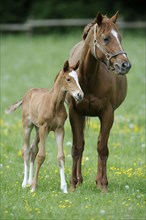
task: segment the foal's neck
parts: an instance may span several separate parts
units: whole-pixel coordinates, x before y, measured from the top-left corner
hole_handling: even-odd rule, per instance
[[[55,109],[57,109],[62,105],[64,105],[65,98],[66,94],[66,92],[63,87],[63,79],[62,72],[60,72],[57,77],[52,88],[53,97],[53,101]]]

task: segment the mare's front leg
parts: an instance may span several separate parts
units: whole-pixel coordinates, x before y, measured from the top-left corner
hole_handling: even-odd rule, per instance
[[[38,127],[35,127],[36,133],[35,137],[31,145],[30,152],[30,164],[29,175],[28,184],[31,185],[32,183],[33,176],[34,164],[35,159],[38,152],[39,135],[38,131]]]
[[[77,184],[80,185],[83,181],[82,173],[81,168],[82,156],[84,149],[84,131],[85,121],[85,117],[79,114],[72,108],[70,108],[69,111],[70,122],[72,130],[73,139],[72,154],[73,163],[72,166],[72,170],[71,185],[70,190],[73,191],[75,190]]]
[[[46,123],[45,123],[39,127],[39,138],[40,142],[39,146],[39,150],[36,157],[36,169],[34,177],[31,186],[32,184],[32,191],[35,191],[36,187],[37,187],[38,179],[39,172],[40,168],[43,163],[45,159],[45,143],[48,133],[48,127]]]
[[[23,129],[24,135],[23,133],[24,137],[24,144],[22,149],[22,153],[24,162],[24,176],[22,184],[22,188],[25,188],[27,186],[28,182],[28,174],[29,168],[30,152],[30,134],[32,130],[33,126],[29,121],[26,116],[24,119],[23,117]]]
[[[57,154],[58,163],[60,170],[60,177],[61,185],[60,187],[63,192],[64,193],[68,193],[67,190],[67,186],[65,178],[64,166],[65,162],[65,157],[63,149],[64,132],[64,128],[63,127],[61,128],[56,130],[55,133],[56,140],[58,149],[58,156]]]
[[[106,171],[106,165],[108,157],[109,152],[108,149],[108,140],[111,128],[113,124],[114,114],[112,106],[108,106],[106,110],[102,114],[99,118],[100,118],[101,127],[100,128],[100,132],[98,140],[98,144],[97,148],[98,154],[98,173],[96,179],[96,183],[98,188],[102,190],[104,192],[108,191],[107,190],[108,183]]]

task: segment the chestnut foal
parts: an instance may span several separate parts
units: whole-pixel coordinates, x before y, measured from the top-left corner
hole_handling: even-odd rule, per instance
[[[18,107],[22,105],[22,121],[24,132],[24,144],[23,148],[24,168],[24,178],[22,184],[23,189],[28,185],[31,185],[33,192],[36,189],[38,180],[39,170],[45,159],[45,143],[47,136],[50,131],[54,131],[55,135],[58,149],[58,153],[57,157],[60,170],[61,190],[65,193],[67,193],[67,186],[65,178],[64,168],[64,164],[65,156],[63,150],[64,129],[64,125],[67,115],[64,103],[67,91],[77,102],[82,100],[84,95],[78,82],[77,72],[76,74],[75,70],[79,67],[79,63],[72,67],[70,67],[68,61],[66,61],[62,70],[58,74],[56,78],[53,86],[51,90],[49,91],[43,88],[34,88],[30,89],[22,99],[16,103],[10,106],[6,111],[6,113],[10,113],[17,109]],[[35,126],[36,134],[31,147],[30,146],[30,137],[31,131]],[[36,158],[36,171],[33,179],[33,170],[35,158]],[[29,168],[29,161],[30,163],[30,171]],[[38,147],[38,142],[39,144],[39,150]],[[28,175],[28,170],[29,172],[29,178]]]

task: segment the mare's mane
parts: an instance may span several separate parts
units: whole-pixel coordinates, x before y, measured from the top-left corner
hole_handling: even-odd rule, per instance
[[[83,40],[85,40],[90,30],[94,25],[95,23],[96,25],[96,18],[94,18],[94,20],[87,24],[84,28],[82,36]],[[103,17],[103,21],[101,27],[102,27],[102,31],[108,31],[110,26],[109,25],[111,21],[110,20],[105,14]]]
[[[83,36],[83,40],[85,40],[88,34],[88,33],[92,27],[96,22],[96,17],[94,20],[87,24],[84,28],[82,38]]]

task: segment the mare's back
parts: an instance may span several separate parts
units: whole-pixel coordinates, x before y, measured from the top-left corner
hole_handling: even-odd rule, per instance
[[[70,52],[69,61],[70,65],[75,65],[78,61],[79,60],[80,60],[82,52],[83,47],[84,45],[84,41],[83,40],[74,45]]]

